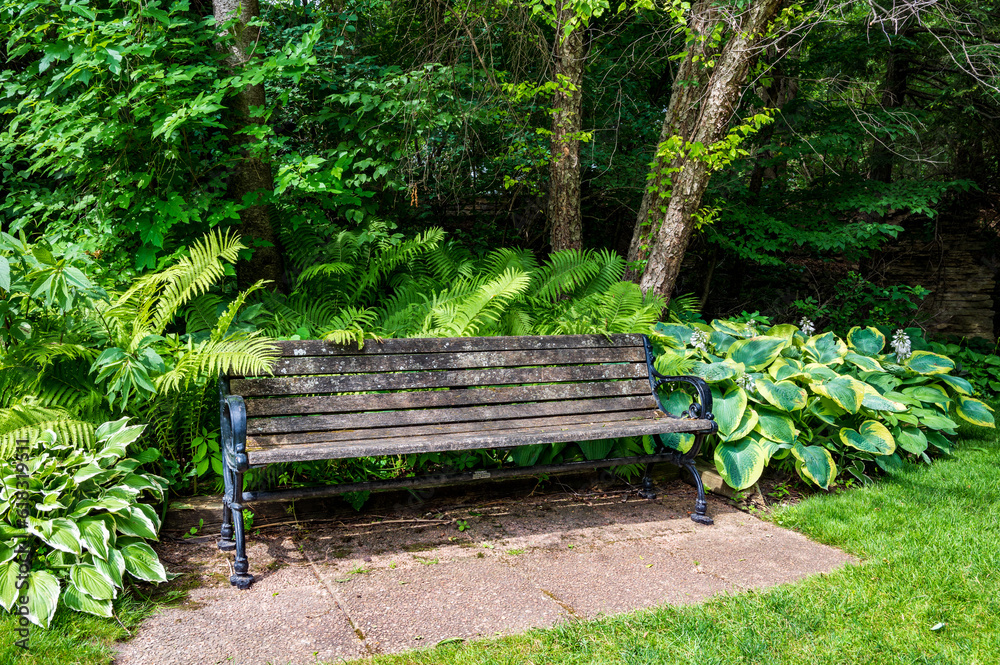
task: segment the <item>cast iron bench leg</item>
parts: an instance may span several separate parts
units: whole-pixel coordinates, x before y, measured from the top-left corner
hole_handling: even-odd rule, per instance
[[[232,472],[224,462],[224,468],[223,473],[225,490],[223,500],[223,517],[220,538],[218,542],[218,549],[221,551],[232,551],[236,549],[236,544],[234,540],[234,531],[232,517],[232,511],[230,504],[233,499],[233,487]]]
[[[236,554],[234,564],[234,573],[230,578],[231,584],[243,590],[249,589],[254,580],[254,576],[248,572],[248,559],[246,554],[245,531],[243,519],[242,492],[243,474],[239,472],[233,472],[233,487],[235,500],[231,505],[235,535]]]
[[[684,459],[682,465],[692,474],[697,490],[697,496],[695,504],[695,512],[691,515],[691,519],[698,524],[710,525],[714,524],[714,520],[706,514],[707,510],[707,503],[703,483],[700,476],[693,459]]]
[[[650,476],[650,471],[653,464],[645,464],[644,475],[642,479],[642,488],[638,491],[638,495],[642,498],[649,500],[656,500],[656,494],[652,480]]]

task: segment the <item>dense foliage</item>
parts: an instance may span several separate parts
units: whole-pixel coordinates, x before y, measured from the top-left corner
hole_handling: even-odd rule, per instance
[[[657,359],[657,369],[666,374],[695,374],[712,385],[714,413],[720,429],[714,452],[715,465],[728,484],[739,490],[754,484],[770,461],[792,465],[802,478],[825,489],[834,484],[839,472],[845,470],[863,482],[873,470],[898,468],[904,459],[930,461],[929,452],[949,453],[959,418],[980,426],[995,426],[990,406],[970,396],[974,390],[968,381],[952,374],[956,364],[945,356],[926,350],[915,350],[909,337],[903,329],[896,332],[887,346],[886,336],[876,327],[852,327],[845,342],[832,332],[811,335],[790,324],[766,326],[717,320],[710,324],[656,326],[665,349]],[[679,415],[692,401],[682,392],[667,397],[668,410]]]
[[[126,573],[134,579],[152,582],[166,582],[166,572],[146,540],[156,540],[160,525],[159,505],[165,498],[168,483],[161,477],[139,471],[140,465],[155,461],[160,456],[156,449],[145,449],[130,457],[128,451],[142,433],[144,425],[128,426],[126,418],[96,427],[94,447],[60,441],[51,431],[27,441],[17,455],[0,461],[0,476],[4,481],[0,503],[0,606],[11,611],[20,595],[28,596],[27,619],[42,627],[47,627],[61,600],[70,609],[111,618],[112,603],[123,586]],[[24,572],[30,593],[25,594],[18,580],[24,561],[23,551],[31,552]],[[24,532],[38,540],[24,549]],[[151,497],[155,504],[140,501]]]

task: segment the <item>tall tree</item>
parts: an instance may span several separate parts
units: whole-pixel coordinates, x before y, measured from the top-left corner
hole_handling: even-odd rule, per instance
[[[700,0],[691,6],[688,17],[688,48],[675,79],[647,189],[640,208],[628,256],[630,263],[629,278],[637,281],[644,291],[652,291],[669,300],[711,175],[711,163],[689,146],[711,146],[725,137],[749,69],[759,52],[761,44],[777,13],[782,0],[753,0],[740,8],[712,0]],[[669,142],[681,148],[668,150],[663,149]]]
[[[243,146],[243,157],[235,166],[229,180],[229,197],[238,203],[251,195],[251,204],[240,210],[240,230],[245,242],[253,248],[251,259],[237,263],[237,281],[240,289],[248,288],[259,280],[270,280],[269,288],[285,291],[283,259],[271,222],[269,205],[262,200],[265,192],[274,191],[274,182],[269,161],[262,158],[260,146],[256,146],[250,126],[263,124],[265,120],[262,111],[266,102],[263,82],[246,86],[230,100],[230,111],[238,121],[233,123],[231,141]],[[233,71],[251,68],[260,37],[260,27],[252,24],[260,15],[259,0],[213,0],[213,11],[217,26],[234,19],[227,63]]]
[[[585,65],[585,28],[579,25],[575,12],[569,0],[557,0],[554,46],[554,78],[558,86],[553,99],[548,215],[552,250],[582,249],[581,183],[580,152],[582,121],[583,76]]]

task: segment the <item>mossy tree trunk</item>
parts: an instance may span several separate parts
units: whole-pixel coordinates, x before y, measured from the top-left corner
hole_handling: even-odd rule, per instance
[[[580,157],[580,134],[582,127],[582,87],[586,53],[584,36],[586,27],[578,24],[567,36],[562,28],[573,20],[574,12],[564,2],[560,8],[555,32],[554,63],[555,81],[560,83],[553,100],[553,117],[550,147],[551,153],[548,207],[548,218],[552,251],[582,247],[581,180]]]
[[[253,249],[251,258],[237,263],[237,281],[240,289],[247,288],[259,280],[269,280],[268,289],[285,291],[283,259],[271,221],[271,207],[261,200],[264,193],[275,189],[269,160],[262,158],[262,146],[254,144],[255,139],[239,130],[251,124],[263,124],[266,120],[259,114],[252,113],[254,108],[263,109],[266,103],[264,87],[260,84],[247,86],[231,100],[229,110],[235,120],[231,128],[231,142],[242,154],[229,178],[229,197],[238,203],[243,202],[247,195],[252,195],[251,204],[240,211],[240,230],[244,243]],[[260,28],[247,25],[260,15],[258,0],[213,0],[213,11],[217,25],[236,17],[227,63],[233,70],[253,66],[254,51],[260,39]]]
[[[725,137],[749,69],[759,52],[761,43],[779,8],[782,0],[752,0],[738,16],[723,14],[727,9],[715,0],[700,0],[691,7],[688,25],[691,35],[688,48],[675,79],[660,138],[661,145],[672,137],[680,137],[685,144],[699,143],[707,147]],[[704,159],[690,159],[683,150],[678,156],[664,156],[658,148],[637,219],[629,252],[630,268],[626,277],[637,282],[644,291],[653,291],[669,301],[712,172]],[[716,47],[710,37],[723,20],[726,24],[724,37]]]

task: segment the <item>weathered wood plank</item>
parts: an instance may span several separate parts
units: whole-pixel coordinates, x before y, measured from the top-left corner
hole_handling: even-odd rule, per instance
[[[398,411],[382,411],[329,415],[305,415],[297,417],[251,418],[247,424],[247,435],[324,430],[334,431],[339,430],[381,428],[391,428],[414,424],[504,420],[540,416],[554,416],[562,414],[595,413],[657,408],[655,398],[650,394],[643,396],[615,397],[592,399],[542,402],[523,404],[495,405]]]
[[[410,389],[508,385],[519,384],[635,379],[649,376],[647,366],[643,363],[525,368],[514,368],[380,374],[367,374],[343,376],[293,377],[282,377],[251,379],[233,379],[229,387],[232,394],[246,396],[310,395]]]
[[[406,371],[514,367],[546,365],[573,365],[595,363],[639,362],[645,360],[645,350],[640,347],[618,348],[535,350],[413,354],[407,355],[286,358],[276,362],[271,370],[277,376],[371,373],[382,373]]]
[[[494,337],[431,338],[386,339],[381,341],[367,341],[361,350],[352,345],[342,346],[320,340],[280,341],[276,343],[282,356],[290,357],[345,355],[369,355],[510,350],[525,350],[643,346],[643,336],[638,334],[615,334],[610,336],[598,335],[522,336]]]
[[[651,394],[648,380],[624,380],[619,381],[595,382],[441,390],[314,397],[281,397],[248,399],[246,403],[248,417],[333,413],[438,407],[448,407],[590,398]]]
[[[507,431],[498,430],[476,434],[463,433],[391,438],[353,443],[296,445],[247,452],[251,465],[324,459],[340,459],[372,456],[466,450],[570,441],[579,441],[673,432],[685,432],[710,431],[713,425],[712,421],[663,418],[610,423],[602,422],[545,426]]]
[[[247,442],[248,449],[262,450],[285,446],[321,443],[335,446],[358,441],[375,441],[389,438],[394,439],[416,436],[468,433],[480,433],[486,431],[516,430],[548,425],[557,420],[560,425],[575,424],[594,424],[595,414],[580,414],[482,422],[460,422],[424,425],[415,425],[393,428],[347,430],[333,433],[325,431],[286,433],[250,436]],[[641,409],[633,411],[611,412],[600,416],[603,422],[618,422],[650,419],[662,417],[664,413],[648,409]]]

